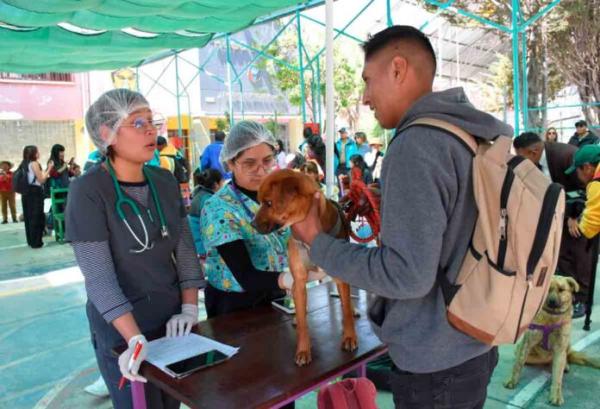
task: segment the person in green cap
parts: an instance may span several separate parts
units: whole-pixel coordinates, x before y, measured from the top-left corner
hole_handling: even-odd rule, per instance
[[[570,174],[576,172],[579,179],[582,183],[586,185],[586,204],[578,225],[580,231],[586,238],[590,239],[600,233],[600,145],[587,145],[582,147],[575,153],[571,167],[568,168],[565,173]]]

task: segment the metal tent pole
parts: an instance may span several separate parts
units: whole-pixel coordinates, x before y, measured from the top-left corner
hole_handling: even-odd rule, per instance
[[[519,66],[519,23],[518,18],[519,0],[512,0],[512,19],[511,23],[512,33],[512,49],[513,81],[513,94],[514,116],[515,123],[514,128],[515,136],[520,134],[520,89]]]
[[[181,115],[180,102],[179,79],[178,54],[175,54],[175,65],[176,87],[176,101],[177,111],[178,131],[178,135],[180,139],[182,136],[182,124]]]
[[[306,122],[306,116],[305,87],[304,68],[302,48],[303,47],[301,29],[300,13],[297,9],[296,14],[297,36],[298,51],[299,55],[299,63],[300,73],[299,71],[300,79],[300,95],[301,101],[302,123],[305,124]]]
[[[227,76],[228,97],[229,111],[229,118],[231,128],[234,124],[233,104],[232,93],[232,80],[231,69],[230,36],[228,33],[226,36],[226,54]]]
[[[327,195],[330,197],[333,191],[334,179],[334,141],[335,137],[334,130],[334,85],[333,80],[334,76],[333,45],[333,0],[326,0],[326,90],[326,173]]]

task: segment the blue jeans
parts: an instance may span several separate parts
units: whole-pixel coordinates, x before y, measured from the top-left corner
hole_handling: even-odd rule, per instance
[[[496,346],[488,352],[452,368],[429,374],[416,374],[400,370],[394,366],[391,376],[391,387],[396,409],[479,409],[484,407],[487,394],[487,388],[493,372],[498,362],[498,352]]]

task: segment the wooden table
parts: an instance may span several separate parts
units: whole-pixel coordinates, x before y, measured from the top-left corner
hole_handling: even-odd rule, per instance
[[[364,376],[367,362],[386,352],[386,348],[373,333],[366,317],[367,297],[363,290],[358,300],[353,300],[361,315],[356,322],[359,346],[353,353],[341,351],[341,304],[339,299],[329,296],[331,284],[317,286],[308,290],[308,317],[312,346],[312,363],[304,367],[297,367],[294,362],[296,332],[292,322],[293,317],[271,307],[263,307],[252,310],[225,315],[199,323],[193,332],[239,348],[239,352],[226,362],[197,372],[178,381],[147,362],[143,363],[140,373],[152,383],[191,408],[278,408],[350,371],[359,369]],[[134,408],[146,408],[142,383],[134,382],[131,387],[134,398]]]

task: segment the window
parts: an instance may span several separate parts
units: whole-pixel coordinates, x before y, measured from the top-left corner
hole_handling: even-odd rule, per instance
[[[22,74],[16,73],[0,72],[0,80],[11,80],[34,81],[44,81],[67,82],[73,82],[73,77],[71,73],[52,73],[30,74]]]

